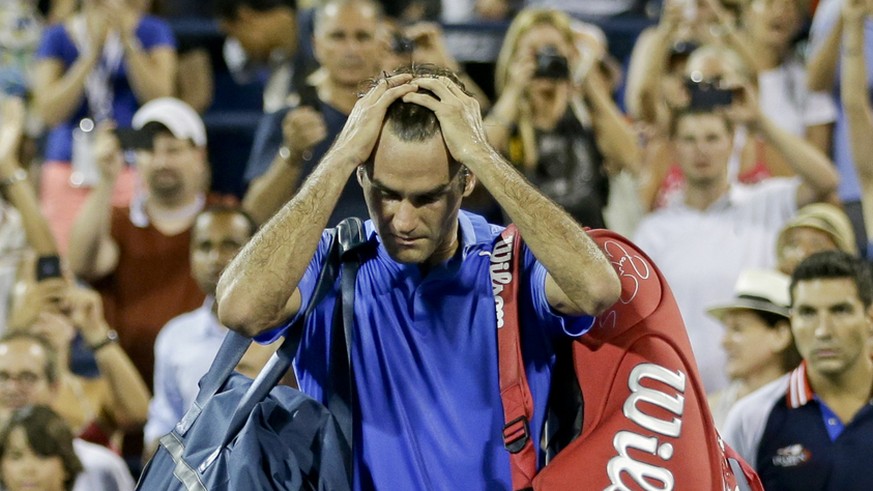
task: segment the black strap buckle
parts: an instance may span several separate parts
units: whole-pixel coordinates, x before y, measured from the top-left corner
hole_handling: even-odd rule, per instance
[[[529,423],[527,417],[523,415],[505,424],[503,430],[504,447],[513,454],[520,452],[526,445],[530,437]]]

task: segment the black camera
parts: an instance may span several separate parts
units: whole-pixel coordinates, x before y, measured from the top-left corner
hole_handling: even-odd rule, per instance
[[[49,256],[40,256],[37,261],[35,269],[36,277],[37,281],[40,281],[51,278],[58,278],[62,277],[62,270],[59,256],[55,255],[51,255]]]
[[[153,139],[155,131],[153,127],[138,130],[131,128],[116,128],[114,131],[119,141],[120,146],[124,150],[150,150],[152,147]]]
[[[701,109],[706,110],[718,107],[729,106],[733,103],[733,90],[722,87],[720,82],[716,80],[709,80],[695,81],[691,79],[687,79],[685,85],[689,95],[689,107],[693,109]]]
[[[537,78],[555,79],[564,80],[569,79],[570,74],[568,62],[567,58],[559,53],[556,47],[550,45],[539,49],[536,53],[536,70],[533,76]]]
[[[414,40],[409,38],[405,36],[399,32],[395,32],[392,37],[392,41],[391,45],[392,51],[396,54],[400,55],[405,54],[411,54],[415,48],[415,44]]]

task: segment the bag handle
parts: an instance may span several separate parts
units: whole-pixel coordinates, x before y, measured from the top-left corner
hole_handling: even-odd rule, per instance
[[[204,406],[217,392],[226,381],[244,355],[252,340],[234,331],[228,331],[209,369],[200,381],[198,394],[192,404],[177,424],[175,428],[180,435],[184,436],[199,416]]]
[[[504,415],[503,439],[505,448],[509,451],[513,490],[530,489],[536,472],[537,460],[530,429],[534,408],[522,358],[517,304],[519,266],[522,243],[521,236],[515,225],[510,224],[501,234],[492,251],[490,273],[494,293],[497,318],[498,376]]]

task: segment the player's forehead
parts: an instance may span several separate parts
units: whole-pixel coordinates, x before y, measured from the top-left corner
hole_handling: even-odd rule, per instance
[[[457,171],[458,165],[451,157],[440,132],[423,140],[407,140],[400,137],[386,126],[375,149],[371,165],[371,176],[374,180],[395,182],[398,186],[404,183],[412,184],[417,182],[448,183]]]

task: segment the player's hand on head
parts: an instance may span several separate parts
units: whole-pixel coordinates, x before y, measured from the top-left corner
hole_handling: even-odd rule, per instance
[[[379,137],[388,107],[395,101],[412,92],[417,91],[417,85],[408,83],[413,79],[410,74],[400,74],[387,77],[381,80],[376,84],[357,101],[350,114],[345,125],[335,141],[332,152],[339,152],[346,157],[343,161],[350,165],[350,172],[369,158]]]
[[[405,102],[418,104],[433,111],[439,120],[441,132],[448,149],[455,160],[464,164],[476,163],[482,151],[490,151],[478,102],[445,76],[436,78],[418,78],[415,82],[420,88],[425,89],[431,93],[421,92],[409,93],[402,97]]]

